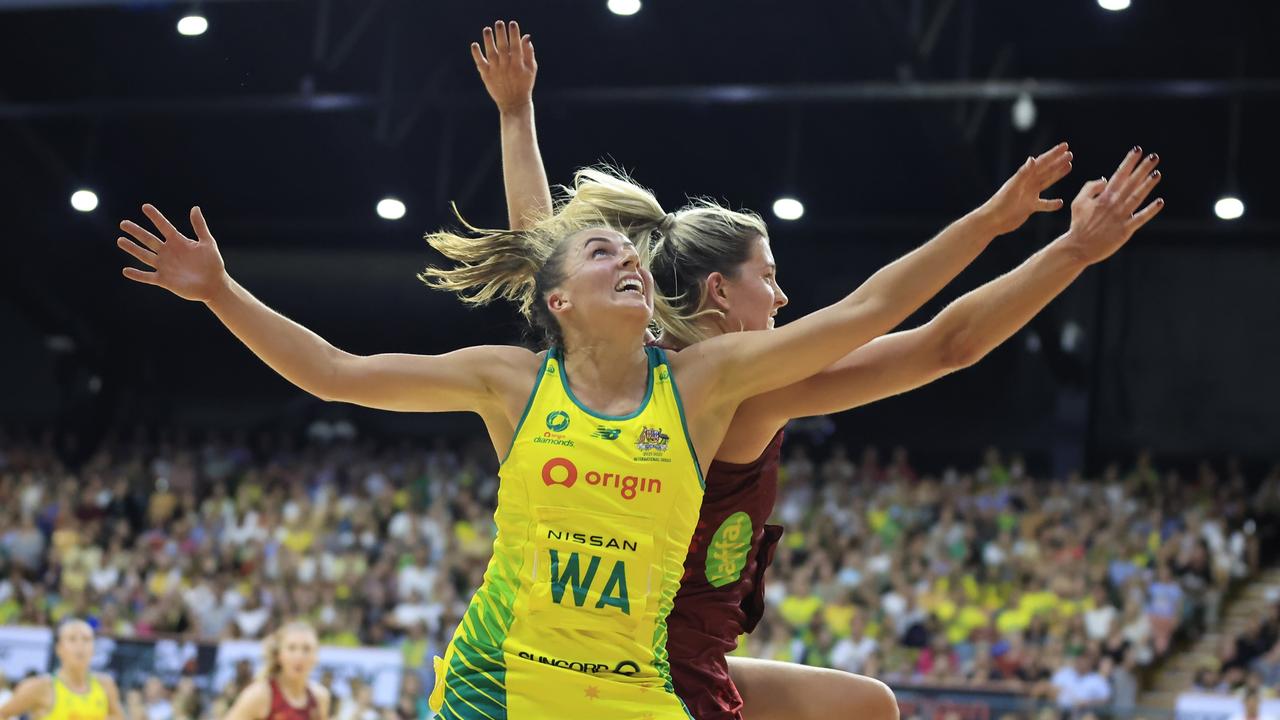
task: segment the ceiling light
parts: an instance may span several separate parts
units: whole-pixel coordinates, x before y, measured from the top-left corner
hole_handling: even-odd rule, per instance
[[[81,189],[74,192],[71,197],[71,204],[73,208],[81,212],[90,212],[97,208],[99,201],[97,196],[93,191],[85,189]]]
[[[208,28],[208,22],[206,18],[200,15],[186,15],[177,22],[177,29],[179,33],[185,36],[197,36],[206,32]]]
[[[403,202],[395,198],[387,197],[379,201],[376,209],[379,216],[388,220],[397,220],[402,218],[406,213],[406,207]]]
[[[788,197],[784,197],[775,201],[773,205],[773,212],[779,218],[785,220],[796,220],[803,216],[804,212],[804,206],[799,200]]]

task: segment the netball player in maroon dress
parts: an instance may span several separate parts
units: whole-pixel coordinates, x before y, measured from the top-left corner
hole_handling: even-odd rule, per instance
[[[893,692],[874,679],[833,670],[728,655],[759,620],[763,607],[762,578],[782,529],[766,523],[775,503],[782,428],[789,419],[847,410],[921,386],[975,362],[1018,330],[1090,265],[1109,257],[1164,206],[1160,199],[1137,211],[1160,177],[1157,158],[1134,147],[1111,179],[1087,182],[1072,205],[1072,229],[1007,274],[959,298],[923,327],[879,337],[809,380],[749,400],[741,405],[708,473],[699,522],[685,564],[685,575],[668,622],[671,669],[677,691],[697,720],[860,717],[869,720],[891,720],[899,714]],[[609,198],[600,210],[633,230],[633,236],[653,234],[661,241],[651,269],[660,290],[678,298],[658,315],[664,344],[680,348],[728,331],[768,329],[787,300],[779,284],[764,222],[758,216],[702,204],[667,214],[650,194],[618,177],[580,172],[577,187],[596,185],[594,193],[578,192],[574,201]],[[537,67],[531,40],[515,22],[484,30],[484,49],[473,42],[472,57],[501,114],[504,174],[510,220],[514,229],[549,211],[552,201],[536,141],[531,94]],[[1059,210],[1063,201],[1040,199],[1039,194],[1070,172],[1072,156],[1065,143],[1026,161],[989,201],[943,230],[930,244],[948,246],[947,260],[914,280],[937,293],[996,237],[1017,229],[1035,212]]]
[[[313,628],[305,622],[291,622],[270,634],[263,642],[264,666],[258,678],[242,691],[223,720],[325,720],[329,719],[331,698],[328,689],[309,679],[318,661],[318,638]]]

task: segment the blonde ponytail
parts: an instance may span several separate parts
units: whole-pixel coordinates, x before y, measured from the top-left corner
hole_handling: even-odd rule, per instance
[[[562,189],[567,199],[560,212],[598,215],[631,238],[653,273],[658,290],[655,294],[654,321],[667,342],[681,348],[707,338],[709,334],[700,321],[703,317],[723,315],[718,309],[705,306],[705,280],[712,271],[732,276],[750,258],[756,238],[767,237],[767,227],[760,216],[750,211],[729,209],[710,199],[692,199],[688,205],[673,213],[665,211],[651,191],[639,185],[622,170],[605,165],[580,170],[575,174],[573,187]]]
[[[497,299],[510,301],[532,325],[542,330],[548,344],[563,347],[563,338],[558,322],[542,300],[546,294],[561,284],[565,278],[562,257],[563,240],[573,233],[593,227],[614,228],[601,214],[582,204],[558,211],[523,230],[497,230],[477,228],[458,215],[465,229],[464,233],[441,231],[428,234],[425,239],[434,248],[457,265],[451,268],[428,267],[417,277],[430,287],[457,293],[466,304],[485,305]]]
[[[552,256],[559,241],[553,226],[557,224],[553,216],[525,230],[502,230],[477,228],[466,221],[454,206],[454,212],[466,232],[456,233],[443,230],[427,234],[425,238],[428,244],[457,265],[451,268],[428,267],[417,276],[430,287],[457,293],[465,304],[484,305],[496,299],[510,301],[527,319],[531,314],[531,307],[535,300],[534,288],[536,275]]]
[[[427,267],[418,277],[431,287],[457,293],[464,302],[481,306],[497,299],[509,301],[531,322],[544,330],[552,344],[561,344],[558,325],[542,302],[542,297],[564,279],[558,252],[565,237],[591,227],[609,227],[630,237],[643,263],[652,270],[656,284],[654,318],[658,330],[674,345],[685,346],[706,338],[709,334],[699,321],[706,316],[722,314],[715,308],[705,308],[705,279],[712,271],[732,276],[751,255],[757,237],[768,237],[764,221],[753,212],[730,210],[709,199],[697,199],[675,213],[667,213],[653,194],[618,168],[602,165],[577,170],[572,186],[559,188],[557,205],[553,214],[522,230],[480,229],[466,222],[454,208],[465,232],[441,231],[426,235],[427,243],[457,265],[451,268]]]

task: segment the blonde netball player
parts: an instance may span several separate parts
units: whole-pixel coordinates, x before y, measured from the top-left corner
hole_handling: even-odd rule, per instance
[[[93,673],[90,668],[94,650],[94,632],[88,624],[80,620],[64,620],[55,630],[55,652],[59,665],[55,672],[25,680],[18,685],[12,697],[0,707],[0,720],[26,715],[33,720],[125,720],[118,689],[114,680],[105,674]]]
[[[329,720],[331,696],[326,688],[310,679],[318,661],[319,641],[314,628],[306,622],[295,621],[286,624],[271,633],[263,642],[263,668],[258,679],[243,690],[225,716],[225,720]]]

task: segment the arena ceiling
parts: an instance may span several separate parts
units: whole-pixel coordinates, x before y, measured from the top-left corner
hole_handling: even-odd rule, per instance
[[[518,19],[533,36],[540,64],[536,101],[544,156],[553,181],[567,181],[575,167],[607,159],[627,167],[673,208],[687,195],[710,195],[766,214],[795,311],[822,304],[985,198],[1024,156],[1064,139],[1073,143],[1077,168],[1058,193],[1069,198],[1086,179],[1108,173],[1135,142],[1162,154],[1167,211],[1139,240],[1147,248],[1232,249],[1218,296],[1227,311],[1242,313],[1240,338],[1267,320],[1232,271],[1276,262],[1280,212],[1268,196],[1280,122],[1280,4],[1239,0],[1204,3],[1135,0],[1125,12],[1104,11],[1095,1],[941,0],[646,1],[635,16],[617,16],[600,0],[426,2],[418,0],[207,0],[196,2],[80,0],[0,0],[0,185],[8,231],[0,250],[0,310],[8,337],[39,365],[49,353],[62,359],[62,383],[103,375],[111,386],[159,396],[200,386],[216,396],[229,386],[190,376],[191,367],[278,391],[281,384],[196,309],[120,279],[115,224],[147,200],[177,216],[201,204],[237,275],[264,299],[357,351],[431,351],[513,335],[516,324],[505,310],[472,315],[417,285],[412,273],[430,258],[420,234],[449,221],[450,200],[480,225],[504,223],[496,116],[471,65],[467,45],[494,19]],[[1045,339],[1076,322],[1095,346],[1125,322],[1103,322],[1128,307],[1099,270],[1081,282],[1037,322]],[[955,294],[1011,266],[1066,225],[1065,213],[1032,223],[1023,240],[1001,243],[921,318]],[[1054,357],[1056,342],[1045,341],[1049,386],[1088,387],[1107,356]],[[1015,392],[1006,381],[1022,367],[994,360],[970,376],[987,392]],[[776,221],[767,208],[783,193],[802,199],[807,213],[797,222]],[[1213,216],[1214,201],[1229,191],[1245,200],[1245,217],[1228,223]],[[399,222],[382,221],[373,209],[388,194],[403,199],[409,211]],[[179,35],[177,20],[198,6],[210,25],[202,36]],[[1034,125],[1014,128],[1011,107],[1024,93],[1035,105]],[[74,212],[68,198],[81,187],[94,190],[101,204],[91,213]],[[1241,370],[1216,366],[1195,376],[1246,377]],[[1051,389],[1029,413],[1062,404]],[[1126,293],[1157,298],[1125,274]],[[1266,357],[1266,348],[1242,341],[1240,355]],[[1152,288],[1198,280],[1160,277]],[[1133,260],[1135,278],[1150,265]],[[1196,391],[1223,398],[1221,387]]]
[[[144,199],[175,208],[200,202],[218,228],[254,233],[260,243],[392,247],[447,218],[447,201],[457,199],[468,214],[501,219],[495,112],[484,97],[466,48],[487,21],[515,17],[533,34],[541,66],[537,90],[540,129],[552,178],[564,181],[575,166],[609,158],[631,169],[671,204],[688,194],[708,194],[764,210],[778,194],[793,193],[806,201],[808,226],[844,236],[877,221],[944,218],[978,201],[1021,156],[1065,138],[1077,148],[1078,170],[1067,189],[1111,168],[1123,149],[1139,142],[1165,156],[1170,220],[1212,221],[1212,204],[1234,177],[1249,209],[1234,231],[1277,221],[1276,208],[1264,200],[1280,105],[1280,56],[1269,39],[1280,24],[1280,7],[1268,2],[1136,2],[1125,12],[1108,12],[1089,0],[1066,3],[954,0],[822,2],[683,2],[648,0],[636,16],[615,16],[602,0],[424,2],[407,0],[227,0],[202,3],[211,28],[201,37],[181,37],[174,26],[193,2],[9,0],[0,3],[0,62],[7,68],[0,103],[5,163],[2,191],[25,229],[77,231],[100,218],[109,225]],[[1026,133],[1010,129],[1011,101],[1024,90],[1035,100],[1037,121]],[[103,202],[92,220],[72,215],[67,198],[79,186],[93,187]],[[372,208],[385,193],[404,198],[410,214],[394,226],[378,220]],[[1239,152],[1230,152],[1233,123]]]

